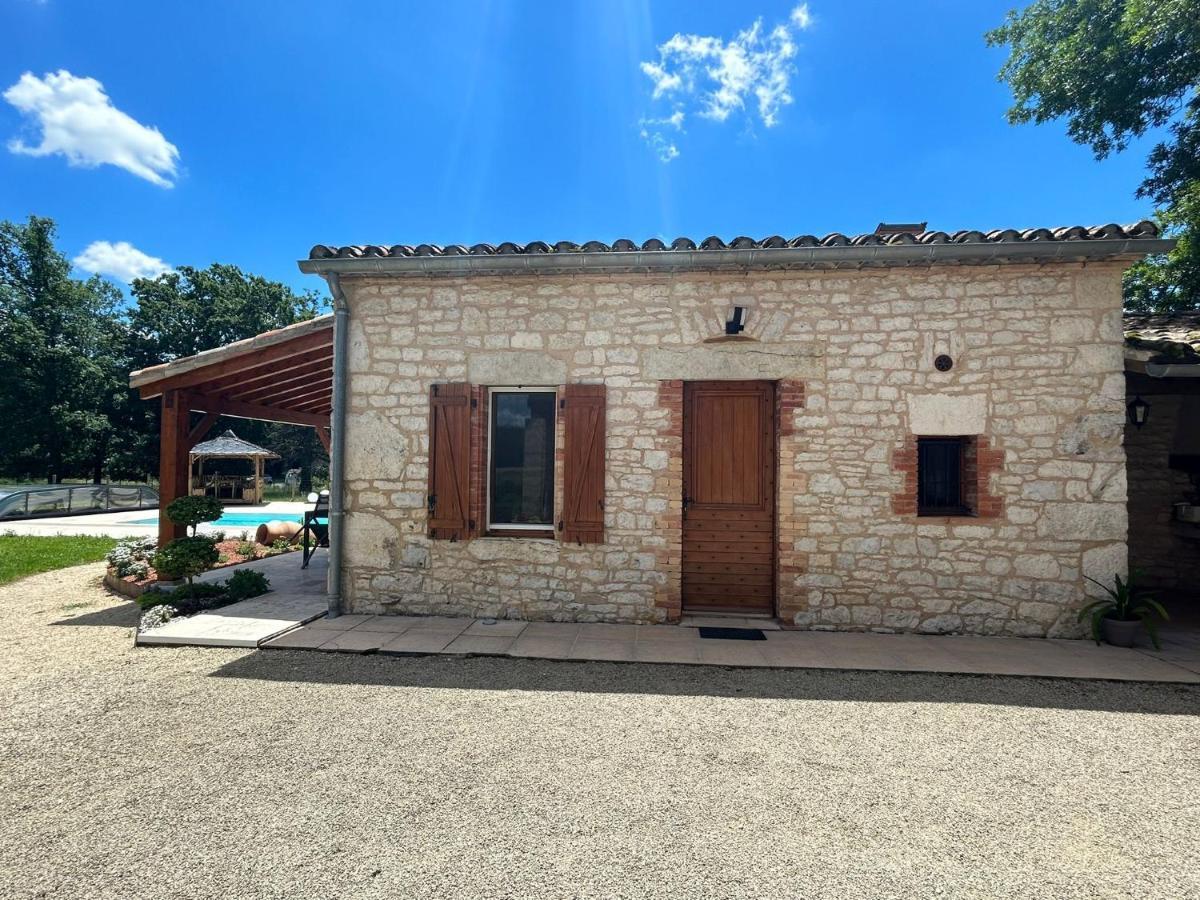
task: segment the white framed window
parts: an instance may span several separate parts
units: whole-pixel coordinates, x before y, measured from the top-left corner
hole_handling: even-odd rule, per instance
[[[487,518],[489,531],[552,532],[554,508],[554,471],[557,394],[553,387],[489,387],[487,449]]]

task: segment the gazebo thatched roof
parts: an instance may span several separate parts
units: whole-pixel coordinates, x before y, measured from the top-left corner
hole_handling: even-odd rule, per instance
[[[216,438],[195,445],[189,453],[193,456],[200,456],[222,458],[247,458],[278,459],[280,455],[240,438],[231,430],[226,430],[223,434]]]

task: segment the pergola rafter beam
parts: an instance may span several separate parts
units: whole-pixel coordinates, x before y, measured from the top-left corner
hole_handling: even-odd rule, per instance
[[[294,400],[323,395],[329,395],[332,388],[332,378],[321,380],[306,380],[290,386],[281,386],[278,390],[256,392],[251,396],[226,394],[222,395],[223,399],[251,402],[267,405],[273,405],[292,406]]]
[[[317,357],[315,352],[286,359],[269,365],[248,370],[213,380],[204,384],[203,388],[206,393],[222,393],[235,390],[255,390],[279,383],[284,380],[292,380],[302,377],[332,372],[332,357],[326,354]]]
[[[211,397],[204,395],[191,395],[192,410],[210,412],[226,416],[316,427],[329,425],[329,414],[316,414],[309,412]]]
[[[248,351],[204,366],[143,384],[139,388],[142,398],[147,399],[160,395],[165,391],[199,387],[219,378],[274,364],[284,364],[285,360],[291,359],[320,348],[329,349],[331,342],[331,332],[325,329],[301,335],[286,342]],[[312,359],[299,359],[299,365]]]

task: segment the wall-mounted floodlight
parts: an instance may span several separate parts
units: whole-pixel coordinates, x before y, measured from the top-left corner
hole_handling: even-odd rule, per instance
[[[743,307],[735,306],[732,310],[726,322],[725,333],[728,335],[735,335],[739,334],[744,330],[747,310]]]

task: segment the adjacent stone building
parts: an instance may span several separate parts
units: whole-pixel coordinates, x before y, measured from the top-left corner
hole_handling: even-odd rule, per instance
[[[349,315],[342,596],[348,611],[620,622],[671,622],[690,612],[762,613],[799,627],[1044,636],[1079,634],[1075,614],[1090,589],[1084,575],[1107,581],[1128,565],[1121,274],[1134,259],[1167,246],[1150,225],[947,234],[927,231],[703,242],[414,247],[316,247],[300,268],[326,276]]]
[[[1139,574],[1142,583],[1165,602],[1171,602],[1174,618],[1195,616],[1200,604],[1200,312],[1169,314],[1129,314],[1125,315],[1127,397],[1133,409],[1142,404],[1141,414],[1128,416],[1125,440],[1129,486],[1130,564]]]

